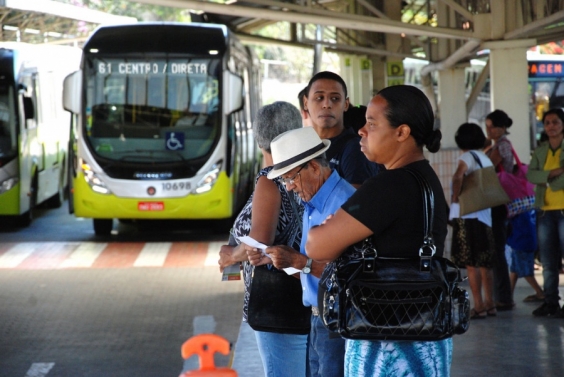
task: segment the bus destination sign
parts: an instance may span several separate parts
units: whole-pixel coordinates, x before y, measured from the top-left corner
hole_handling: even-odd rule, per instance
[[[99,62],[97,66],[98,68],[98,74],[109,74],[132,75],[156,75],[161,74],[178,75],[207,74],[207,64],[199,63],[173,62]]]

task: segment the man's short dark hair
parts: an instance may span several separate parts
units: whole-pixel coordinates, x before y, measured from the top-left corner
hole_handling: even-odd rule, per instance
[[[304,97],[306,97],[306,93],[307,93],[308,88],[306,85],[298,94],[298,98],[299,106],[300,110],[305,111],[304,102]]]
[[[347,91],[347,87],[344,81],[338,74],[328,71],[323,71],[314,75],[310,80],[306,88],[306,96],[308,96],[312,86],[314,82],[315,82],[321,79],[326,79],[335,81],[341,84],[342,87],[344,92],[345,100],[348,96]]]

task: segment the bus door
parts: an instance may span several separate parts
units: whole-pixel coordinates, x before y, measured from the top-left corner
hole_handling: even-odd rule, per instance
[[[38,170],[43,169],[42,148],[37,139],[36,100],[35,88],[36,74],[25,74],[20,77],[18,88],[18,98],[20,123],[20,138],[19,142],[20,158],[20,213],[24,213],[32,209],[36,202],[37,194],[37,176]]]

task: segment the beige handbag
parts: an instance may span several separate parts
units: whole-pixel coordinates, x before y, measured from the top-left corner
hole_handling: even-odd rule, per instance
[[[494,207],[501,205],[506,204],[511,200],[501,185],[498,177],[493,166],[489,167],[483,168],[479,159],[474,153],[470,152],[477,162],[482,168],[475,171],[464,177],[461,192],[459,195],[460,215],[461,216],[481,210]]]

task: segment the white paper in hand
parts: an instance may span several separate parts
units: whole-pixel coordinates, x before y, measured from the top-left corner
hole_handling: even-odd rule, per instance
[[[449,216],[449,220],[452,220],[460,217],[460,204],[458,203],[451,203]]]
[[[261,250],[263,254],[264,255],[268,257],[268,254],[265,253],[265,251],[268,246],[265,245],[259,242],[248,236],[237,237],[239,241],[259,250]],[[298,272],[300,272],[300,270],[292,267],[282,269],[289,275],[292,275]]]

